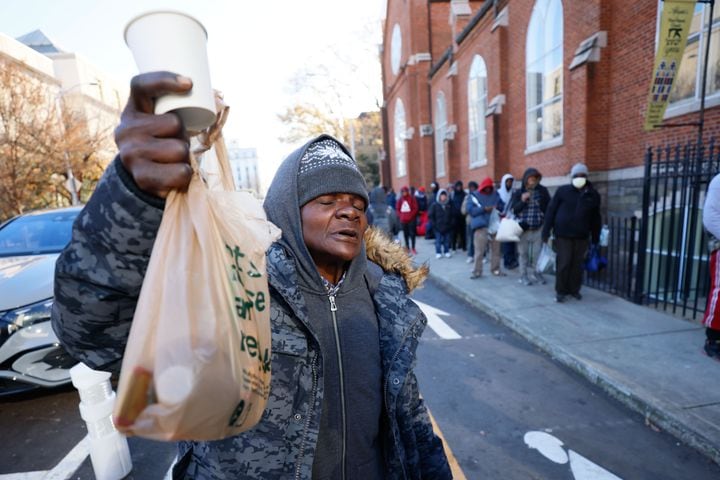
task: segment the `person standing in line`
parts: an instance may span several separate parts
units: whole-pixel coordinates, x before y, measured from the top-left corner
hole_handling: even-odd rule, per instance
[[[391,207],[392,209],[396,209],[396,205],[397,199],[396,194],[392,186],[388,187],[386,187],[387,192],[386,197],[386,201],[387,205]]]
[[[525,171],[520,189],[515,191],[511,199],[511,209],[523,230],[517,246],[521,275],[519,282],[526,286],[533,285],[533,280],[529,278],[529,273],[533,273],[534,281],[542,284],[547,283],[542,274],[535,267],[542,243],[541,232],[544,220],[544,214],[550,201],[550,196],[547,188],[540,184],[542,177],[541,173],[535,168],[530,167]],[[530,266],[530,258],[534,259]]]
[[[469,198],[472,198],[472,194],[476,193],[478,189],[478,184],[474,181],[470,181],[468,184],[468,193],[463,200],[461,208],[461,214],[464,215],[466,224],[466,233],[467,257],[466,263],[473,263],[474,259],[474,242],[473,231],[471,227],[471,222],[472,218],[469,212],[468,205]]]
[[[468,211],[471,217],[471,226],[473,233],[473,237],[475,253],[474,260],[474,267],[470,279],[476,279],[482,277],[483,263],[483,256],[490,241],[491,267],[492,275],[499,276],[503,275],[500,269],[500,246],[489,233],[488,228],[492,211],[497,208],[500,203],[500,198],[494,188],[493,182],[490,177],[486,177],[481,183],[478,191],[470,195],[467,206]]]
[[[454,185],[450,200],[453,205],[456,217],[453,235],[451,237],[451,249],[454,251],[458,249],[466,250],[465,235],[465,218],[461,211],[462,204],[465,197],[466,193],[463,187],[463,181],[457,180]]]
[[[555,280],[556,302],[563,303],[568,295],[580,300],[582,296],[580,292],[582,281],[584,260],[588,249],[588,239],[595,245],[599,242],[601,223],[600,207],[601,199],[599,194],[587,178],[589,169],[583,163],[576,163],[571,170],[571,184],[558,187],[547,209],[542,234],[542,241],[547,243],[552,233],[555,237],[554,244],[557,255],[557,264]]]
[[[435,236],[436,259],[440,259],[443,255],[447,258],[451,257],[449,246],[450,240],[450,235],[453,231],[453,226],[455,218],[455,213],[451,204],[446,190],[442,189],[437,193],[437,200],[430,206],[429,218],[434,226]]]
[[[509,209],[513,190],[514,178],[510,173],[503,175],[498,191],[501,201],[501,205],[499,209],[502,218],[504,217]],[[504,267],[509,270],[512,270],[518,267],[517,251],[515,242],[503,242],[501,245],[501,252],[502,254]]]
[[[437,202],[437,195],[439,187],[437,183],[433,181],[430,185],[430,191],[428,197],[428,209],[430,209],[433,203]],[[430,240],[434,239],[434,234],[432,222],[429,220],[426,228],[426,232],[425,236],[426,240]]]
[[[421,186],[413,193],[418,206],[418,214],[416,224],[416,236],[425,236],[427,231],[428,217],[428,199],[425,192],[425,187]]]
[[[414,196],[410,194],[410,190],[407,186],[403,186],[401,190],[401,194],[396,204],[396,208],[404,236],[404,240],[406,249],[413,254],[416,254],[416,221],[418,213],[418,206]]]
[[[706,309],[703,319],[703,324],[706,328],[706,338],[704,348],[705,353],[710,357],[720,361],[720,267],[719,262],[720,258],[720,174],[717,174],[710,183],[703,209],[703,223],[709,238],[708,244],[710,252],[710,280],[711,280]]]
[[[370,202],[366,211],[366,215],[368,220],[368,225],[375,227],[384,233],[389,240],[394,240],[400,229],[399,221],[395,210],[386,204],[385,199],[385,193],[383,187],[377,186],[370,192],[369,197]]]

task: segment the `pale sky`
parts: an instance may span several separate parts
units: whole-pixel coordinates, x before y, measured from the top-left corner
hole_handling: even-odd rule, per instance
[[[208,31],[208,52],[213,86],[223,92],[232,111],[224,132],[228,140],[236,139],[242,147],[257,147],[262,185],[266,189],[278,164],[294,147],[277,141],[283,132],[276,116],[296,98],[292,80],[302,68],[319,65],[326,69],[343,88],[342,109],[345,117],[355,116],[363,111],[376,109],[376,102],[381,102],[381,83],[378,50],[381,39],[381,20],[385,15],[386,0],[201,0],[123,0],[119,1],[81,0],[0,0],[0,31],[14,38],[39,28],[63,50],[81,54],[121,83],[127,82],[138,71],[123,38],[124,27],[131,18],[148,10],[171,9],[188,13],[202,22]]]

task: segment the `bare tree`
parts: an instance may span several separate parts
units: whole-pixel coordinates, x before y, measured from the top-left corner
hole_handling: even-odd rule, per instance
[[[86,118],[81,114],[73,112],[58,112],[56,99],[59,92],[58,86],[20,64],[10,60],[2,60],[0,64],[0,221],[32,209],[63,206],[69,204],[70,194],[63,186],[68,175],[68,167],[72,169],[82,186],[82,191],[88,192],[92,190],[102,171],[102,163],[98,152],[108,138],[108,132],[90,132]]]

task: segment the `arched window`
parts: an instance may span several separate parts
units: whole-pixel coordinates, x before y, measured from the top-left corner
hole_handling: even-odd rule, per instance
[[[557,143],[562,138],[563,126],[563,8],[561,0],[536,0],[528,29],[526,50],[527,100],[527,146]]]
[[[435,124],[434,128],[435,132],[435,150],[436,172],[436,178],[444,177],[446,175],[445,166],[445,140],[447,125],[447,117],[445,95],[441,92],[439,92],[436,99]]]
[[[404,106],[402,101],[399,97],[396,101],[394,117],[394,135],[395,157],[397,172],[397,177],[403,177],[407,175],[406,148],[406,123]]]
[[[485,118],[487,106],[487,72],[485,62],[481,56],[475,55],[471,65],[468,82],[468,115],[469,137],[469,161],[470,167],[477,167],[487,164],[486,145],[486,139],[487,135]]]

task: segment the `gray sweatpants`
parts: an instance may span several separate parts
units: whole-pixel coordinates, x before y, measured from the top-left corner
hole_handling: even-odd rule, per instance
[[[520,271],[521,275],[528,275],[528,270],[532,273],[536,271],[536,263],[539,256],[542,244],[542,229],[540,228],[535,230],[526,230],[520,237],[517,248],[518,252]],[[531,268],[527,269],[529,265]]]

